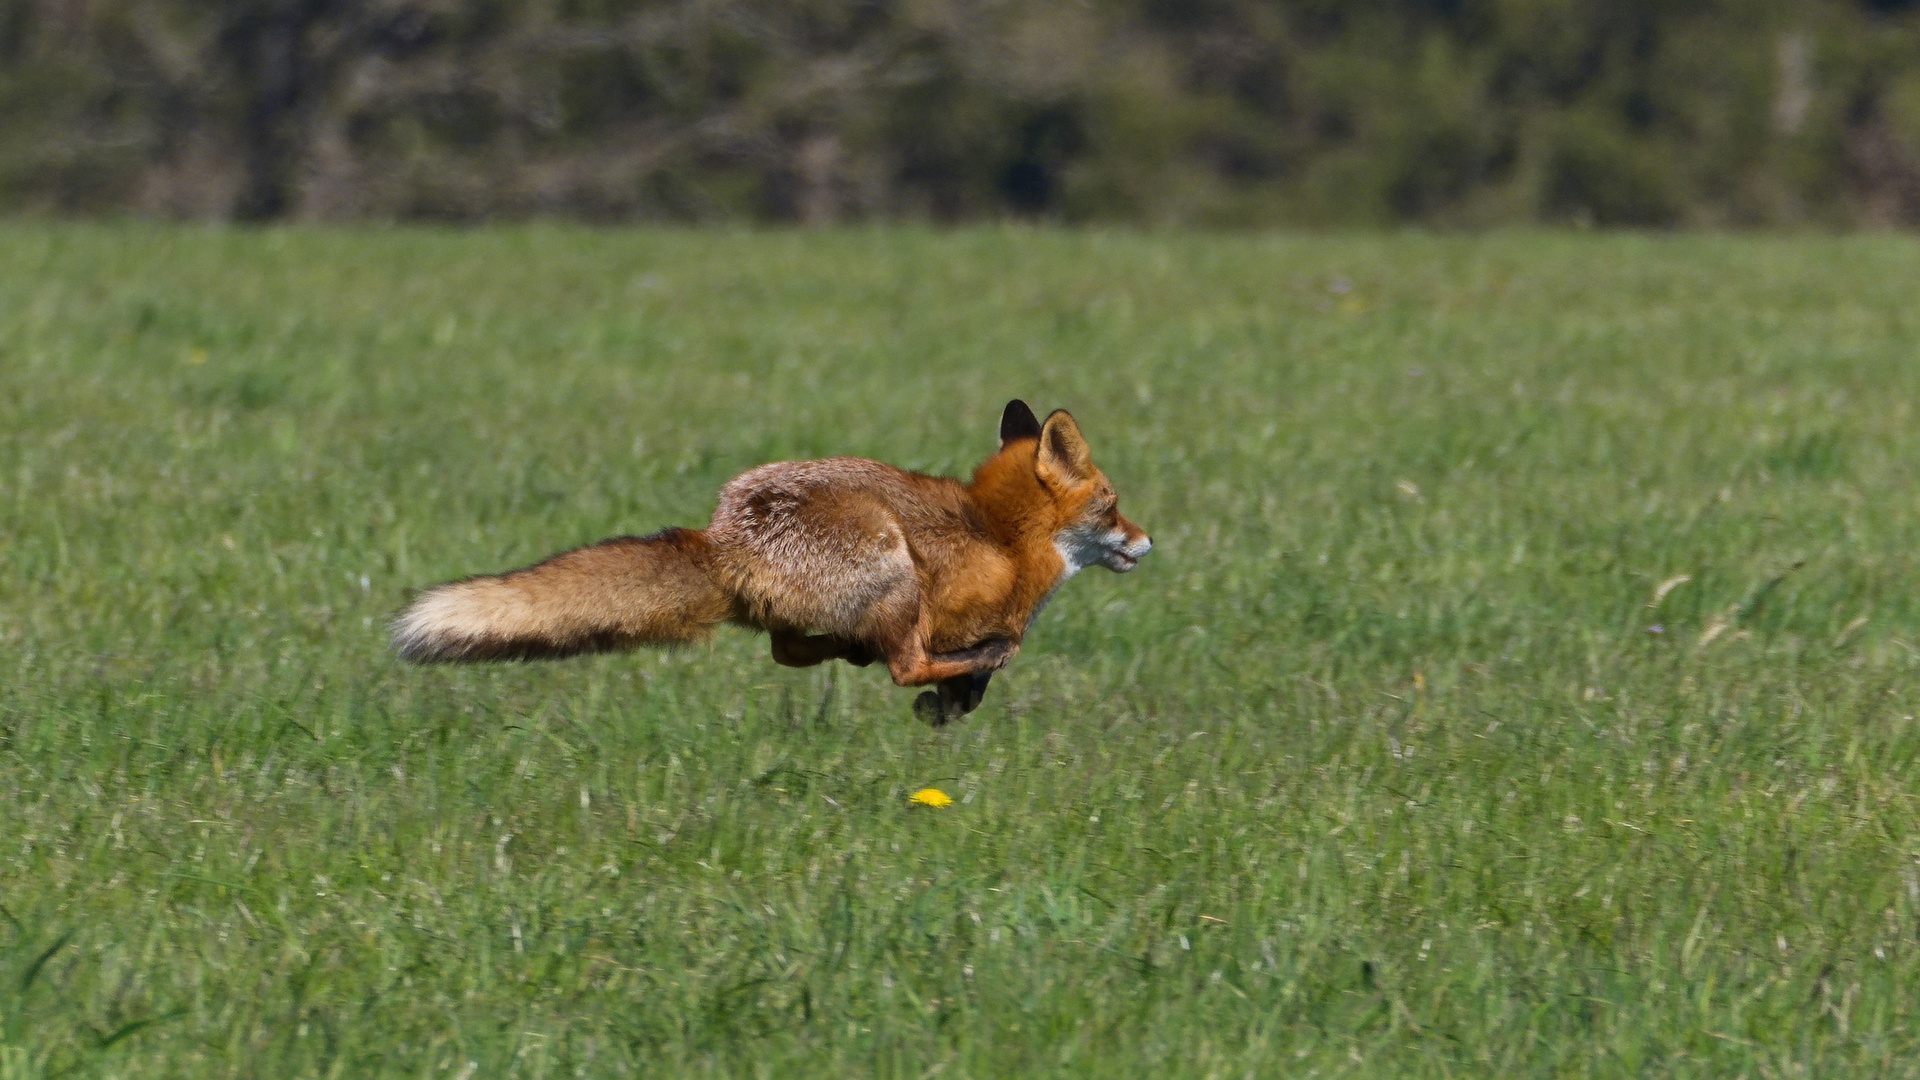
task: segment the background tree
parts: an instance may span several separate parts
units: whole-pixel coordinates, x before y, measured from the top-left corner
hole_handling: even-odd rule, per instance
[[[209,218],[475,218],[496,215],[804,221],[1015,216],[1202,224],[1570,221],[1636,225],[1909,224],[1920,221],[1920,5],[1906,0],[1102,0],[467,0],[0,0],[0,209],[68,214],[117,211]]]

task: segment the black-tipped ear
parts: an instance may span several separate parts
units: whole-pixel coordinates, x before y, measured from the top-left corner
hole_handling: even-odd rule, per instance
[[[1036,457],[1036,471],[1044,479],[1057,484],[1070,485],[1089,479],[1094,472],[1089,449],[1073,418],[1064,410],[1054,410],[1043,425]]]
[[[1031,409],[1022,399],[1012,399],[1004,408],[999,427],[999,442],[1003,447],[1010,441],[1018,439],[1039,439],[1042,429],[1041,424]]]

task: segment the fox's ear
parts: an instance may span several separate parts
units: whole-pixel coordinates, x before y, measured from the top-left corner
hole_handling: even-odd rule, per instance
[[[1063,484],[1080,482],[1091,476],[1094,470],[1089,449],[1073,418],[1065,410],[1055,410],[1040,428],[1036,468],[1042,479]]]
[[[999,441],[1002,448],[1011,440],[1037,438],[1041,435],[1041,424],[1031,409],[1022,399],[1012,399],[1004,408],[999,427]]]

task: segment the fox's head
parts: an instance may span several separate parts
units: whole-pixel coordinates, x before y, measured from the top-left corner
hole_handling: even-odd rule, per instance
[[[1065,410],[1055,410],[1042,423],[1024,401],[1016,399],[1006,405],[1000,424],[1000,443],[1003,448],[1015,440],[1035,439],[1034,472],[1054,509],[1053,540],[1069,575],[1081,568],[1097,564],[1121,573],[1131,571],[1153,545],[1145,532],[1118,512],[1118,497],[1105,475],[1093,464],[1087,444],[1072,417]]]

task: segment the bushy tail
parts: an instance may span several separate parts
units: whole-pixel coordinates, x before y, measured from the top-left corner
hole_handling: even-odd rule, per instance
[[[731,600],[705,572],[709,543],[704,531],[673,528],[645,537],[620,537],[570,551],[508,574],[479,576],[426,589],[391,623],[391,641],[401,657],[416,663],[548,658],[627,649],[642,644],[698,640],[731,614]]]

